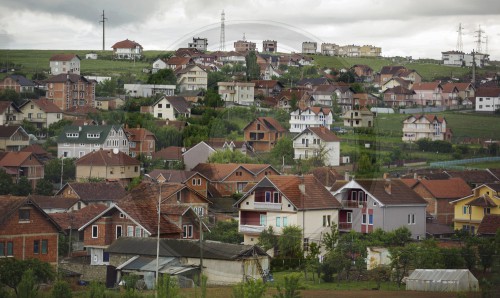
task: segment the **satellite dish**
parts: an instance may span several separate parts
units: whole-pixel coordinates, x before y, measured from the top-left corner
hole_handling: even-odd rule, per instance
[[[119,153],[119,149],[117,148],[113,148],[113,152],[114,154],[118,154]]]

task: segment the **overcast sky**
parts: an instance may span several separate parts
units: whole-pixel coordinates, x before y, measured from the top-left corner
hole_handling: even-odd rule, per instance
[[[484,31],[482,49],[484,53],[487,47],[492,60],[500,60],[500,1],[496,0],[356,0],[245,0],[179,0],[175,1],[163,0],[0,0],[0,49],[79,49],[102,50],[102,26],[99,22],[103,9],[107,18],[105,46],[108,51],[115,42],[128,38],[141,44],[145,50],[173,50],[179,47],[187,47],[187,43],[194,37],[208,37],[209,50],[218,50],[220,46],[220,25],[221,11],[225,10],[225,50],[232,50],[234,41],[242,38],[244,33],[247,40],[255,41],[260,51],[264,39],[278,40],[278,51],[300,51],[302,41],[313,41],[326,42],[342,45],[351,44],[369,44],[381,47],[383,56],[411,56],[415,58],[441,58],[441,51],[456,50],[459,22],[463,27],[463,51],[469,52],[477,48],[477,32],[480,28]]]

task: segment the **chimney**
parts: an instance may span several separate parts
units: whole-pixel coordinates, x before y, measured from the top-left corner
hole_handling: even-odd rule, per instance
[[[392,191],[391,180],[388,173],[384,173],[384,180],[385,178],[384,188],[385,192],[389,194],[390,196],[392,193]]]
[[[82,127],[80,125],[78,129],[80,131],[82,131]]]
[[[414,179],[417,180],[418,179],[418,175],[415,171],[414,175]]]
[[[350,181],[350,176],[348,171],[345,171],[344,176],[344,180],[346,181]]]

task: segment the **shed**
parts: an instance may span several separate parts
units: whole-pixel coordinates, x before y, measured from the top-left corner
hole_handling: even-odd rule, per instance
[[[424,291],[445,292],[474,291],[479,291],[478,281],[468,269],[417,269],[407,278],[406,285],[406,290]]]

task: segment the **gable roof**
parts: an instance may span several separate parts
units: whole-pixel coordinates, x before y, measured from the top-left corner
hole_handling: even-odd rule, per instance
[[[500,88],[493,88],[481,87],[479,88],[478,88],[475,94],[476,97],[500,97]]]
[[[240,203],[257,188],[262,187],[269,187],[269,183],[275,187],[279,191],[299,210],[324,209],[341,208],[341,205],[325,187],[312,175],[297,176],[287,175],[280,176],[276,175],[271,175],[265,177],[258,183],[237,202],[233,205],[237,206]]]
[[[63,130],[60,134],[57,139],[57,143],[74,143],[81,144],[79,143],[92,144],[103,144],[111,131],[111,130],[118,131],[122,128],[117,125],[93,125],[75,126],[71,125],[69,126],[65,126]],[[94,135],[99,134],[99,138],[87,138],[88,133]],[[78,137],[68,137],[67,134],[70,133],[78,133]]]
[[[78,58],[78,60],[81,60],[79,56],[75,54],[55,54],[50,57],[49,61],[69,61],[73,59],[74,58]]]
[[[472,190],[469,186],[463,179],[459,178],[449,178],[451,179],[437,180],[420,180],[418,183],[424,186],[435,198],[442,199],[455,199],[464,197],[469,195]]]
[[[222,181],[235,171],[240,168],[244,169],[254,175],[258,174],[266,169],[272,169],[277,172],[271,165],[267,164],[242,164],[230,163],[226,164],[210,163],[200,163],[191,170],[198,172],[211,181]]]
[[[140,161],[136,159],[131,157],[125,153],[121,151],[115,153],[111,150],[107,150],[99,149],[101,150],[94,151],[87,154],[78,159],[75,163],[78,166],[86,165],[99,166],[140,166]]]
[[[30,152],[36,155],[51,155],[39,144],[35,143],[21,149],[20,151],[23,152]]]
[[[13,136],[18,130],[27,137],[28,137],[28,135],[24,129],[20,126],[15,125],[11,126],[0,125],[0,138],[9,138]]]
[[[174,160],[178,161],[182,161],[183,159],[183,151],[185,151],[186,150],[182,147],[174,146],[171,146],[164,148],[156,152],[152,153],[152,158],[155,159]]]
[[[395,87],[386,89],[383,93],[391,93],[396,94],[411,95],[416,94],[414,90],[409,89],[402,86],[397,86]]]
[[[91,204],[79,210],[70,212],[52,213],[48,215],[62,227],[66,229],[70,227],[75,229],[80,227],[96,216],[101,213],[109,207],[103,204]]]
[[[129,49],[136,48],[137,46],[141,48],[142,49],[143,47],[138,43],[134,41],[126,39],[127,40],[120,41],[115,43],[111,48],[116,49],[121,48],[125,48]]]
[[[149,173],[149,175],[155,179],[156,179],[161,175],[165,178],[166,182],[183,183],[184,183],[192,177],[198,174],[208,180],[207,178],[195,171],[172,170],[171,170],[154,169],[154,170]]]
[[[496,235],[497,232],[500,227],[500,214],[486,214],[483,218],[478,228],[477,233],[483,235]]]
[[[332,131],[327,128],[323,126],[319,127],[308,127],[296,136],[295,135],[294,140],[298,138],[305,133],[310,132],[314,134],[319,137],[322,141],[329,142],[340,142],[341,140],[340,138],[335,135]]]
[[[164,96],[162,97],[152,104],[152,106],[154,106],[164,99],[170,103],[175,110],[179,113],[189,113],[190,104],[184,97],[180,96]]]
[[[463,171],[444,171],[451,177],[457,177],[461,178],[465,181],[470,184],[481,184],[494,183],[499,181],[496,177],[486,170],[467,170]]]
[[[252,80],[249,82],[255,83],[255,88],[265,88],[270,89],[268,88],[273,88],[278,85],[279,86],[284,87],[284,86],[280,81],[276,80]]]
[[[406,67],[402,66],[383,66],[380,71],[380,74],[383,75],[396,75],[401,71],[405,71],[406,69]]]
[[[55,194],[58,195],[63,193],[64,189],[68,187],[72,189],[75,194],[84,202],[111,201],[116,201],[120,200],[125,197],[126,191],[120,183],[114,182],[68,182],[63,188]]]
[[[21,86],[35,86],[34,82],[33,81],[26,78],[25,76],[21,75],[11,74],[13,75],[9,75],[8,77],[15,81]]]
[[[42,164],[36,157],[32,152],[13,151],[5,152],[5,155],[2,156],[0,160],[0,166],[5,167],[20,167],[27,160],[33,160],[31,159],[38,161],[39,164]]]
[[[345,178],[337,172],[334,168],[328,167],[318,167],[313,169],[309,172],[324,186],[327,187],[332,187],[337,180],[342,180]]]
[[[436,90],[434,89],[441,88],[442,90],[441,84],[438,82],[423,82],[419,83],[414,83],[412,87],[412,88],[415,91],[428,90]]]
[[[0,226],[21,207],[25,205],[31,205],[36,209],[55,226],[57,230],[62,231],[61,226],[58,224],[49,216],[43,210],[37,203],[27,197],[23,197],[8,195],[0,195]]]
[[[148,136],[152,136],[156,141],[156,136],[150,131],[144,128],[124,128],[124,132],[128,135],[129,141],[139,142],[144,141]]]
[[[279,122],[275,119],[271,117],[257,117],[257,118],[245,126],[243,129],[244,130],[256,121],[257,121],[264,125],[268,130],[278,132],[286,132],[287,130],[283,128]]]
[[[38,204],[42,209],[68,209],[77,203],[80,200],[77,198],[67,198],[60,196],[55,196],[35,195],[29,195],[28,198],[32,200]]]
[[[37,106],[46,113],[63,113],[63,111],[56,105],[50,100],[49,100],[45,98],[40,98],[42,99],[34,100],[30,100],[23,103],[22,107],[26,106],[27,105],[31,102]]]
[[[68,74],[63,73],[56,75],[49,78],[44,81],[44,82],[49,83],[65,83],[69,81],[70,82],[74,84],[74,83],[78,83],[80,80],[87,83],[91,82],[92,81],[86,79],[84,76],[72,73]]]
[[[257,246],[233,244],[211,241],[204,241],[202,247],[203,253],[203,257],[207,259],[230,260],[238,260],[246,258],[254,258],[254,255],[264,256],[268,256],[264,250]],[[157,248],[157,244],[156,239],[152,238],[124,237],[120,237],[109,246],[106,250],[107,252],[117,254],[143,255],[156,256]],[[160,246],[159,255],[163,257],[175,257],[200,258],[200,244],[198,240],[172,239],[165,239],[160,239]]]
[[[389,179],[391,180],[378,179],[367,180],[360,179],[358,180],[353,180],[349,182],[335,192],[334,195],[338,194],[346,189],[361,188],[367,193],[371,194],[373,198],[383,205],[388,206],[396,206],[413,205],[426,206],[427,202],[408,186],[399,179]]]
[[[446,120],[443,116],[439,116],[430,114],[415,114],[417,115],[412,115],[408,116],[405,120],[406,121],[412,118],[413,117],[415,118],[413,122],[420,120],[421,118],[425,118],[428,122],[432,123],[435,121],[439,123],[442,123],[446,121]]]
[[[9,107],[13,108],[16,112],[21,112],[20,110],[13,102],[9,101],[0,101],[0,114],[5,112]]]

